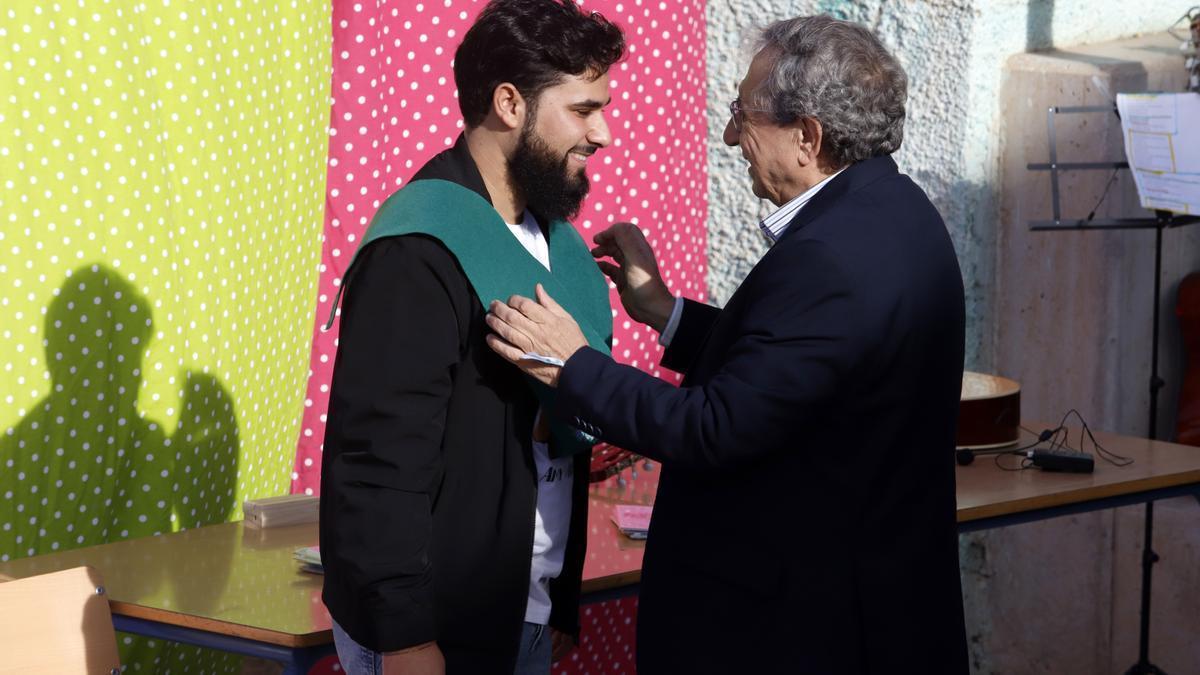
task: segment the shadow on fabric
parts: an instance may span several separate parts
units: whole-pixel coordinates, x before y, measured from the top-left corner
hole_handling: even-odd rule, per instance
[[[234,403],[229,392],[216,377],[188,370],[183,373],[181,415],[175,433],[167,434],[163,423],[140,412],[145,351],[155,332],[150,302],[122,275],[100,264],[74,269],[45,308],[44,341],[50,393],[32,406],[29,413],[0,437],[0,506],[7,516],[0,519],[0,558],[7,560],[163,533],[225,521],[235,509],[240,444]],[[236,672],[241,658],[120,635],[121,661],[130,667],[140,663],[152,672],[165,672],[170,664],[204,665],[203,672]],[[173,595],[217,598],[221,589],[171,588]],[[159,587],[165,583],[160,567],[147,565],[148,586]]]

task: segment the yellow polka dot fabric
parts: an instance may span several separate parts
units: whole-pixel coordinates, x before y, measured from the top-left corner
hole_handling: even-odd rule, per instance
[[[0,368],[0,561],[218,522],[239,514],[242,498],[287,493],[303,401],[323,223],[330,71],[330,14],[328,2],[311,0],[20,0],[0,9]],[[220,663],[199,666],[194,652],[168,653],[133,639],[124,654],[130,671],[156,672],[220,670]]]

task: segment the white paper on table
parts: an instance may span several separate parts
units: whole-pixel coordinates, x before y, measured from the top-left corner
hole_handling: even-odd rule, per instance
[[[1121,119],[1126,155],[1143,207],[1188,214],[1200,214],[1200,93],[1117,94],[1117,104]]]

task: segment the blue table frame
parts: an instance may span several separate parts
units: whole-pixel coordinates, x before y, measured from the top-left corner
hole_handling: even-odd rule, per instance
[[[336,653],[332,639],[329,643],[307,647],[289,647],[266,642],[231,636],[200,629],[168,624],[162,622],[114,614],[113,621],[115,629],[122,632],[259,658],[283,664],[285,675],[304,675],[323,658]],[[640,584],[636,583],[630,585],[607,589],[582,596],[581,603],[588,604],[608,601],[637,594]]]
[[[113,621],[115,629],[122,632],[259,658],[284,664],[285,675],[304,675],[320,660],[336,652],[332,643],[308,647],[288,647],[255,640],[220,634],[205,630],[167,624],[162,622],[114,614]]]
[[[983,518],[959,522],[958,529],[960,534],[1027,523],[1059,517],[1104,510],[1190,495],[1200,501],[1200,482],[1192,484],[1152,489],[1075,503]],[[1200,455],[1200,447],[1196,451]]]

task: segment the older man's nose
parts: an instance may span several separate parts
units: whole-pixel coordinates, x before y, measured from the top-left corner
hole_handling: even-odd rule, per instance
[[[734,123],[732,116],[730,116],[723,133],[723,141],[726,145],[733,146],[739,145],[740,139],[740,134]]]

